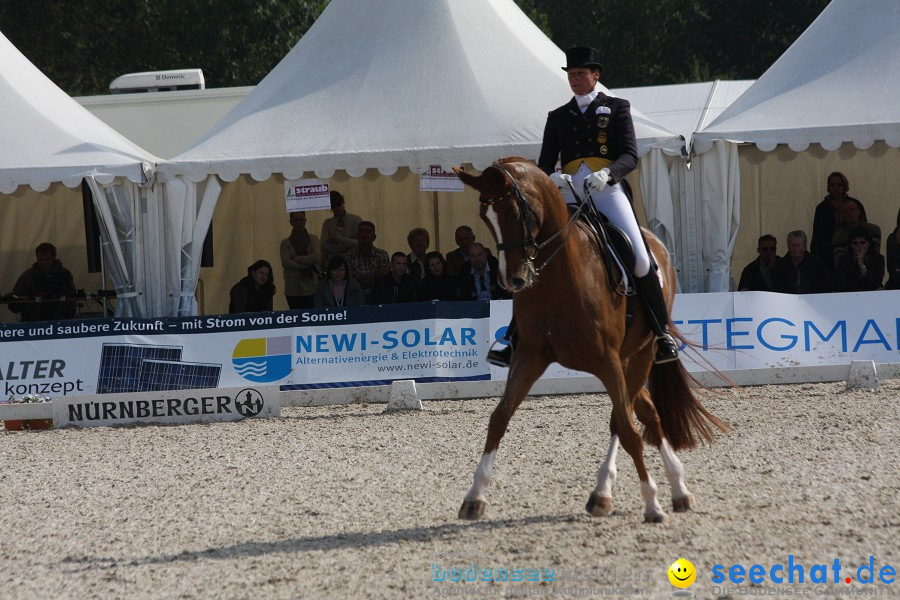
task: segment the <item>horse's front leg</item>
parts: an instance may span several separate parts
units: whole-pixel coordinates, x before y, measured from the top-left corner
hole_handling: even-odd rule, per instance
[[[615,432],[614,421],[611,430],[611,437],[606,458],[599,468],[597,476],[597,485],[590,497],[586,506],[587,512],[594,516],[608,516],[612,511],[612,496],[611,491],[617,475],[616,458],[619,445],[618,436]]]
[[[533,384],[543,372],[549,363],[537,356],[537,352],[530,350],[521,343],[513,357],[503,397],[492,413],[489,422],[487,438],[482,456],[475,471],[473,484],[465,497],[458,514],[459,519],[474,520],[482,517],[486,508],[485,490],[491,479],[493,464],[499,444],[507,429],[510,420]]]

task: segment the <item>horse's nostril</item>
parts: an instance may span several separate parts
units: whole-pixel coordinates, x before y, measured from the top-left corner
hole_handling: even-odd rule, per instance
[[[522,278],[518,277],[512,279],[513,286],[517,289],[522,289],[525,285],[525,280]]]

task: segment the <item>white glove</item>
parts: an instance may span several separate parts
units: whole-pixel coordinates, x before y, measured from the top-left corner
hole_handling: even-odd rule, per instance
[[[572,181],[571,175],[566,174],[559,172],[554,171],[550,176],[551,179],[556,186],[561,190],[568,189]]]
[[[607,185],[610,179],[610,171],[608,168],[604,168],[599,171],[592,173],[585,178],[586,184],[591,188],[599,192],[603,191]]]

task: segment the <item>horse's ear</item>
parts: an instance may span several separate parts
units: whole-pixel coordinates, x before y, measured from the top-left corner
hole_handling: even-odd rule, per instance
[[[456,167],[453,168],[458,177],[466,184],[480,192],[483,195],[494,196],[502,194],[506,190],[507,184],[507,180],[505,175],[499,170],[493,166],[486,168],[480,176],[475,176],[467,173]]]
[[[479,178],[469,173],[465,172],[462,168],[454,166],[453,170],[461,181],[466,185],[468,185],[476,190],[480,190],[479,183]]]

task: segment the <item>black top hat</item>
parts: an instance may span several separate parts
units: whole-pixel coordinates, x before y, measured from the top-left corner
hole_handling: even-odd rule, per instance
[[[589,47],[573,47],[566,50],[567,67],[561,67],[565,71],[574,68],[586,68],[597,69],[602,72],[603,68],[599,60],[599,50]]]

